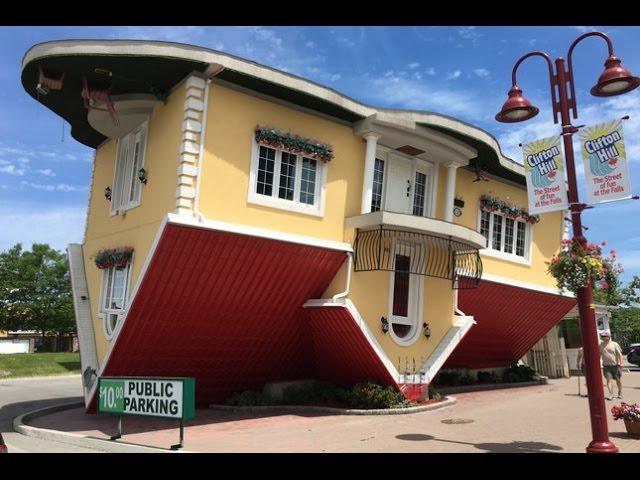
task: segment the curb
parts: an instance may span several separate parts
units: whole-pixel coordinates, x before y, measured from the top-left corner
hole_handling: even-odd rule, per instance
[[[223,411],[256,413],[273,412],[292,412],[327,413],[337,415],[392,415],[409,414],[429,411],[451,406],[458,402],[454,397],[446,397],[443,401],[429,405],[395,409],[344,409],[328,407],[276,405],[277,406],[232,406],[211,404],[208,409]]]
[[[542,379],[533,381],[516,383],[503,383],[479,385],[457,386],[458,387],[439,388],[435,387],[438,392],[442,394],[463,393],[485,391],[504,389],[510,389],[534,386],[544,385],[548,384],[548,377],[542,377]]]
[[[173,451],[169,449],[164,449],[156,447],[150,447],[118,441],[114,441],[72,433],[30,426],[25,423],[29,420],[57,412],[80,407],[85,407],[84,402],[73,402],[45,408],[26,413],[17,417],[13,421],[13,429],[17,432],[23,435],[36,438],[79,446],[93,448],[108,453],[193,453],[185,450],[181,450]]]
[[[74,377],[81,378],[81,374],[62,374],[60,375],[38,376],[14,377],[0,377],[0,382],[16,381],[33,380],[51,379],[62,378],[70,378]]]

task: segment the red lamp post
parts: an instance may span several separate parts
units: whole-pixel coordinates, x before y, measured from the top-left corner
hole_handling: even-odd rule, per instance
[[[511,123],[527,120],[535,116],[539,111],[523,95],[516,81],[516,71],[520,64],[530,56],[542,56],[548,65],[554,123],[561,121],[568,179],[568,198],[571,214],[574,238],[584,247],[587,243],[581,222],[581,213],[588,206],[579,202],[574,159],[572,136],[578,129],[571,124],[570,110],[577,119],[577,110],[572,62],[572,51],[581,40],[591,36],[597,36],[604,39],[607,43],[609,55],[605,63],[605,70],[591,91],[594,96],[613,96],[629,92],[640,85],[640,78],[632,76],[630,72],[621,66],[620,59],[614,54],[612,43],[608,36],[600,32],[589,32],[578,37],[571,45],[568,52],[568,70],[565,70],[565,61],[561,56],[555,60],[555,72],[549,55],[540,51],[529,52],[518,60],[512,69],[512,86],[508,94],[509,98],[495,117],[497,121]],[[618,453],[618,449],[609,438],[599,357],[599,347],[595,317],[592,288],[591,283],[577,290],[577,300],[579,311],[591,421],[592,440],[585,450],[590,453]],[[558,89],[559,99],[556,99],[556,85]]]

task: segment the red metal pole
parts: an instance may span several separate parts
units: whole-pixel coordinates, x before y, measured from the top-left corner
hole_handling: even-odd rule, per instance
[[[590,453],[618,453],[618,449],[609,437],[600,362],[599,346],[593,301],[592,286],[590,285],[578,289],[577,294],[583,350],[583,359],[585,365],[589,407],[591,419],[592,440],[585,450]],[[568,188],[568,200],[570,205],[574,238],[584,247],[587,241],[582,231],[581,213],[584,208],[579,202],[573,150],[572,136],[576,129],[571,125],[567,89],[567,81],[563,58],[559,58],[555,61],[559,94],[559,108],[561,115],[564,146],[566,158]]]

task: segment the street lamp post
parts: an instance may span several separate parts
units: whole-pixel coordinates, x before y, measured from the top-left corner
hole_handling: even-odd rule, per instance
[[[529,52],[518,60],[512,69],[512,86],[508,94],[509,98],[495,117],[497,121],[508,123],[524,121],[534,117],[539,111],[523,95],[516,81],[516,70],[525,59],[534,56],[544,57],[548,65],[554,123],[561,122],[567,171],[568,195],[574,238],[585,248],[587,242],[581,222],[581,213],[588,206],[579,202],[576,176],[572,136],[578,129],[571,124],[570,110],[577,119],[577,110],[572,62],[573,49],[582,40],[588,37],[597,36],[604,39],[607,43],[609,55],[605,63],[605,70],[591,91],[593,96],[613,96],[629,92],[640,85],[640,79],[631,75],[621,64],[620,60],[614,53],[612,43],[608,36],[600,32],[589,32],[578,37],[571,45],[568,52],[568,70],[565,70],[565,61],[561,56],[555,60],[555,73],[550,55],[540,51]],[[579,288],[577,292],[581,334],[582,338],[592,433],[592,440],[585,450],[590,453],[618,453],[618,449],[609,438],[600,365],[600,357],[594,308],[592,286],[590,282],[586,286]],[[558,99],[556,99],[556,87],[558,87]]]

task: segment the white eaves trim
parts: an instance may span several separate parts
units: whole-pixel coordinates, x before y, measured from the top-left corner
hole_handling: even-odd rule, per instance
[[[348,252],[353,252],[352,246],[346,243],[293,234],[245,225],[219,221],[209,220],[198,221],[197,219],[170,213],[166,215],[168,223],[188,226],[196,228],[208,229],[257,237],[304,245]]]
[[[527,289],[550,294],[572,298],[575,298],[575,295],[569,292],[560,292],[557,288],[547,287],[531,283],[516,280],[500,276],[484,273],[483,272],[481,280],[485,280],[496,283],[499,283],[511,286]]]
[[[170,42],[139,40],[64,40],[40,43],[30,48],[22,59],[22,70],[29,63],[37,59],[63,55],[97,55],[154,56],[195,61],[210,64],[205,73],[207,77],[213,77],[226,68],[292,89],[309,94],[343,108],[363,117],[367,117],[379,113],[385,114],[387,120],[394,123],[404,123],[408,128],[412,122],[423,123],[450,129],[482,141],[493,148],[502,166],[524,177],[524,167],[510,158],[504,156],[496,139],[486,131],[456,119],[431,112],[406,110],[374,108],[356,101],[329,88],[297,76],[276,70],[232,55],[201,47]]]

